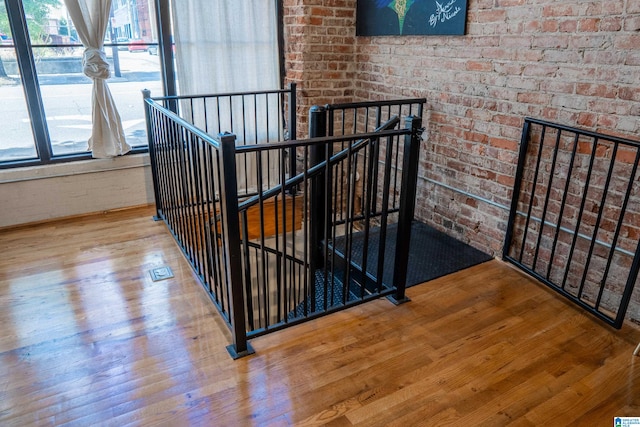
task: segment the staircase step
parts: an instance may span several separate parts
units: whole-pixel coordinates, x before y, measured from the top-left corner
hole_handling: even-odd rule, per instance
[[[301,317],[306,317],[310,314],[317,313],[325,311],[325,294],[326,296],[326,310],[344,305],[344,280],[343,282],[344,273],[340,271],[335,271],[333,275],[329,274],[326,281],[326,293],[325,290],[325,270],[317,270],[315,273],[315,287],[314,291],[315,299],[315,307],[313,312],[309,298],[297,305],[295,309],[290,312],[288,316],[289,320]],[[348,288],[346,300],[347,303],[361,299],[361,284],[352,279]],[[365,295],[370,294],[365,289]],[[307,312],[305,316],[305,307]]]

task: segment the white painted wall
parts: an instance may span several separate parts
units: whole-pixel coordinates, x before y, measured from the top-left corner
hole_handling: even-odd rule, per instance
[[[0,170],[0,228],[10,226],[96,212],[154,203],[153,186],[148,154],[122,156],[112,159],[98,159],[60,164]]]

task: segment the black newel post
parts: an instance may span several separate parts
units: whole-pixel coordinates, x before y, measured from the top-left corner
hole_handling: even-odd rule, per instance
[[[294,141],[297,139],[297,119],[296,115],[297,113],[296,86],[297,87],[296,83],[292,82],[289,88],[289,115],[288,120],[289,140]],[[296,149],[292,147],[289,150],[289,178],[292,178],[296,176]],[[291,193],[295,195],[296,191],[295,187],[291,189]]]
[[[232,134],[219,134],[218,139],[221,151],[220,174],[222,179],[220,196],[222,213],[223,242],[224,248],[227,254],[225,270],[225,278],[230,290],[231,311],[230,316],[233,340],[233,344],[226,347],[229,353],[235,359],[255,353],[247,341],[242,272],[242,257],[240,241],[240,223],[239,219],[235,148],[236,136]]]
[[[420,141],[422,132],[422,118],[410,115],[406,120],[406,128],[411,129],[411,133],[405,136],[402,170],[402,181],[396,245],[394,264],[393,282],[396,287],[396,293],[389,298],[397,304],[409,301],[405,294],[408,263],[411,234],[411,227],[414,215],[417,186]]]
[[[144,103],[147,131],[148,147],[151,165],[153,188],[154,186],[154,195],[156,210],[156,214],[153,219],[157,221],[161,219],[162,206],[162,202],[159,189],[158,170],[159,165],[158,164],[156,149],[155,134],[152,122],[151,121],[151,107],[150,103],[154,101],[151,100],[151,92],[147,89],[143,89],[142,91]]]
[[[310,234],[309,283],[316,284],[316,278],[315,273],[324,263],[324,251],[321,243],[325,234],[326,212],[327,197],[326,190],[326,174],[323,172],[312,178],[309,201]],[[326,109],[321,106],[314,106],[310,108],[309,117],[309,138],[320,138],[326,136]],[[310,155],[309,168],[319,164],[326,160],[327,152],[324,142],[310,146]],[[316,309],[316,286],[310,286],[308,298],[311,305],[310,309],[313,313]]]
[[[516,216],[522,181],[524,170],[526,163],[526,155],[529,143],[529,139],[530,121],[525,120],[522,133],[519,154],[512,199],[504,246],[502,255],[504,259],[508,259],[511,246],[513,234],[513,227]]]
[[[325,227],[326,197],[325,184],[326,176],[324,172],[314,177],[311,187],[310,206],[311,254],[312,274],[317,267],[323,264],[323,252],[321,244],[325,233]],[[326,136],[326,111],[324,107],[320,106],[314,106],[310,108],[309,119],[309,137],[313,138]],[[316,166],[326,160],[326,149],[325,144],[313,144],[310,149],[310,167]]]

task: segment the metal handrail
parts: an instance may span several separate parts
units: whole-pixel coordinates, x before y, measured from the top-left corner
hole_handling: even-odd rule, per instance
[[[286,147],[301,147],[319,144],[331,145],[336,142],[351,141],[356,141],[349,149],[345,149],[333,155],[328,161],[328,165],[334,165],[348,157],[349,151],[358,151],[367,145],[372,139],[386,137],[405,135],[411,132],[402,129],[396,130],[388,130],[396,126],[401,120],[396,116],[378,128],[373,132],[347,137],[322,137],[312,138],[305,140],[282,143]],[[321,173],[323,169],[327,167],[327,162],[326,160],[311,167],[306,171],[286,180],[286,182],[271,188],[245,200],[239,204],[239,210],[245,210],[259,203],[260,199],[267,199],[275,196],[286,190],[300,184],[307,177],[313,177]],[[281,148],[280,144],[260,144],[258,145],[244,146],[236,147],[236,152],[247,152],[260,151],[275,148]]]
[[[291,93],[291,89],[273,89],[275,90],[254,91],[232,92],[209,94],[185,95],[175,95],[169,96],[151,97],[155,101],[165,101],[178,100],[191,99],[214,98],[225,98],[230,97],[251,96],[256,95],[279,94],[287,94]]]

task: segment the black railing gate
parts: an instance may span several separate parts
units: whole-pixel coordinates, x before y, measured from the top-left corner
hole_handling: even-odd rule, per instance
[[[621,328],[640,268],[640,207],[637,202],[632,202],[632,195],[637,198],[640,188],[638,184],[638,164],[640,160],[640,143],[621,138],[527,118],[524,125],[514,191],[503,257],[544,283],[576,304],[616,328]]]

